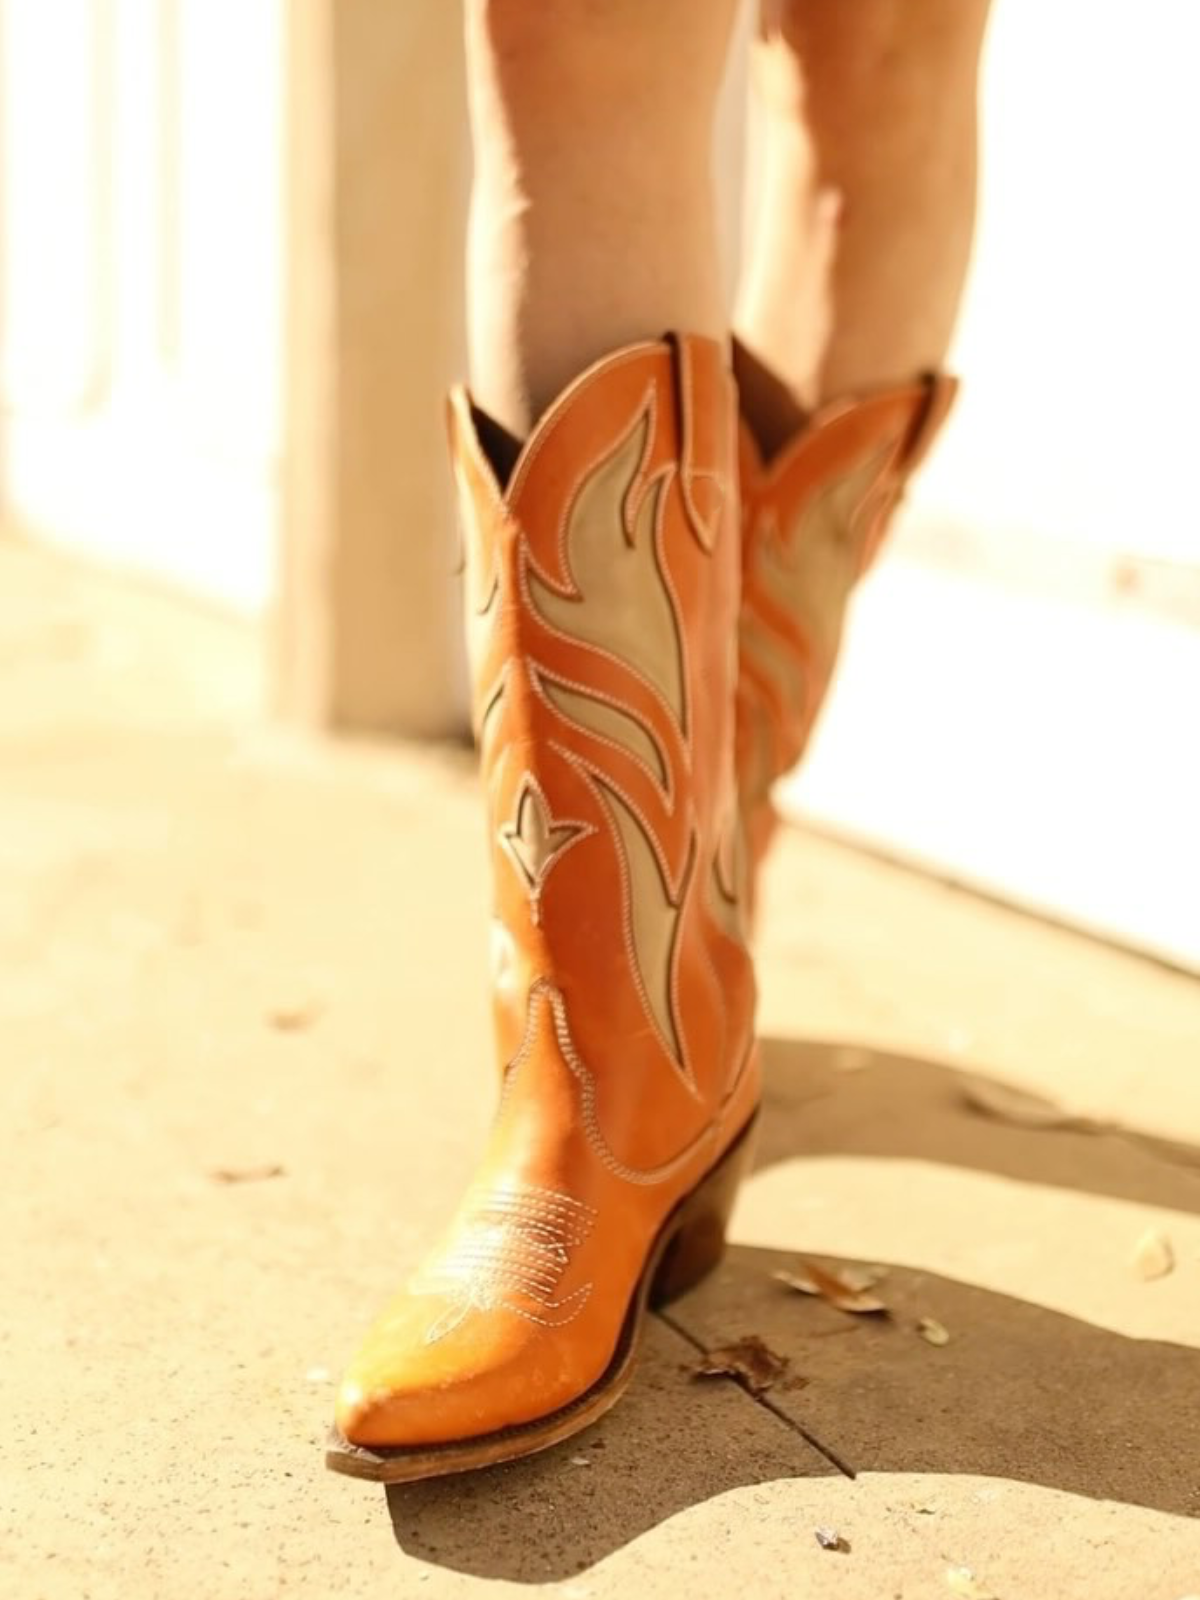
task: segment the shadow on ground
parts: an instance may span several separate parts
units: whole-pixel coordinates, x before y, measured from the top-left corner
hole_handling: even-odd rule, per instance
[[[578,1574],[676,1513],[734,1488],[787,1478],[854,1472],[1002,1477],[1184,1516],[1200,1516],[1199,1349],[1126,1337],[1024,1301],[895,1264],[886,1281],[891,1318],[851,1318],[817,1301],[798,1302],[771,1279],[774,1269],[795,1263],[787,1252],[735,1245],[716,1274],[652,1324],[639,1376],[617,1409],[584,1435],[539,1457],[470,1475],[390,1489],[388,1503],[396,1540],[407,1553],[474,1575],[543,1583]],[[943,1065],[839,1045],[775,1040],[765,1046],[766,1094],[758,1166],[833,1154],[926,1161],[1003,1175],[1017,1180],[1200,1213],[1200,1149],[1090,1124],[1034,1127],[1006,1120],[1003,1088]],[[728,1384],[694,1384],[680,1374],[697,1352],[753,1330],[790,1361],[799,1381],[757,1402]],[[949,1346],[934,1350],[912,1333],[915,1321],[932,1310],[955,1334]],[[679,1420],[665,1432],[664,1414]],[[820,1249],[814,1238],[795,1247]]]
[[[986,1172],[1020,1181],[1200,1214],[1200,1148],[1125,1128],[1062,1115],[1056,1123],[1054,1106],[1016,1093],[976,1072],[966,1073],[948,1065],[842,1044],[764,1040],[764,1111],[757,1149],[757,1168],[806,1156],[845,1155],[921,1161]]]

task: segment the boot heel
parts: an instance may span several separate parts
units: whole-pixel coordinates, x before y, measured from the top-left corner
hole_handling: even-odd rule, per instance
[[[678,1206],[669,1238],[652,1279],[649,1295],[650,1306],[661,1306],[697,1285],[718,1265],[724,1254],[727,1225],[741,1181],[749,1171],[753,1155],[757,1118],[752,1120],[718,1162]]]

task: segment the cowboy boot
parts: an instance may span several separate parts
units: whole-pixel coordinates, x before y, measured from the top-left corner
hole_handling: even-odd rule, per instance
[[[460,391],[450,401],[452,450],[465,523],[475,724],[485,790],[494,892],[494,1015],[502,1095],[481,1165],[445,1235],[371,1330],[340,1387],[329,1466],[383,1482],[433,1476],[525,1455],[572,1435],[610,1408],[628,1382],[647,1305],[686,1289],[717,1263],[759,1096],[751,972],[734,878],[738,825],[733,763],[736,626],[740,584],[735,392],[720,345],[682,338],[624,349],[590,369],[559,397],[524,446],[506,483],[498,466],[500,432]]]
[[[777,824],[770,789],[802,756],[833,675],[851,589],[874,557],[911,474],[928,451],[955,397],[957,381],[940,373],[897,387],[823,404],[784,448],[766,463],[745,420],[740,429],[740,471],[743,517],[743,594],[740,618],[736,732],[736,764],[749,871],[745,897],[752,904],[756,880]]]

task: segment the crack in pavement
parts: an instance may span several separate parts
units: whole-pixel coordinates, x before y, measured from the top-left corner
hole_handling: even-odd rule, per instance
[[[754,1394],[746,1385],[739,1383],[738,1387],[757,1404],[772,1414],[790,1430],[801,1437],[843,1475],[853,1482],[857,1477],[857,1470],[837,1452],[800,1424],[771,1400],[768,1393]],[[662,1309],[656,1309],[653,1314],[682,1338],[703,1357],[708,1354],[708,1348],[682,1324]]]

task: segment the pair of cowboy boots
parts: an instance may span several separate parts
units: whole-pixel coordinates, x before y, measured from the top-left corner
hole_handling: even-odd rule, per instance
[[[738,1182],[748,1162],[760,1093],[748,920],[753,884],[772,830],[771,783],[799,757],[831,675],[847,598],[953,391],[940,377],[822,409],[776,459],[764,463],[739,416],[725,347],[703,338],[677,337],[620,350],[577,378],[542,418],[508,470],[493,426],[461,390],[449,402],[452,453],[465,527],[474,718],[485,790],[493,883],[494,1025],[503,1087],[481,1164],[444,1236],[376,1323],[342,1381],[327,1461],[334,1469],[387,1482],[434,1476],[525,1455],[574,1434],[608,1409],[629,1383],[646,1308],[690,1288],[717,1263]]]

